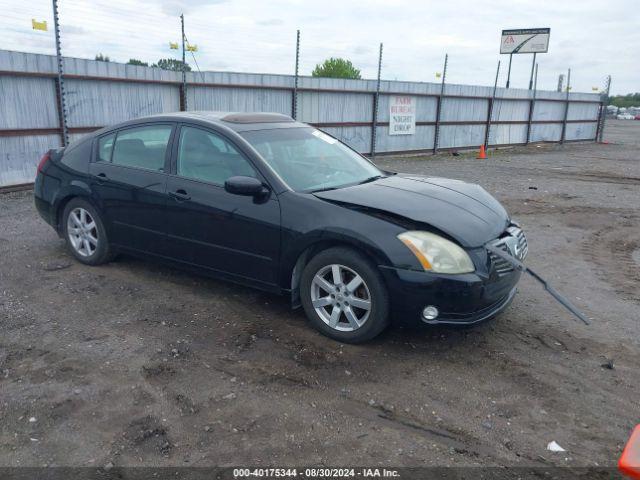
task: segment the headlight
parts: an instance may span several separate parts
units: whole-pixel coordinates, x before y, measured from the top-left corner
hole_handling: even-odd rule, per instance
[[[469,273],[475,271],[473,263],[467,253],[460,247],[454,243],[446,239],[432,233],[424,231],[408,231],[398,235],[398,238],[409,248],[419,261],[423,267],[425,271],[430,271],[438,273],[455,274]]]

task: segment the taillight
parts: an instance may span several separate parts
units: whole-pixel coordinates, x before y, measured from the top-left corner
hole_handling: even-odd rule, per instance
[[[48,150],[42,157],[37,167],[37,173],[41,173],[41,172],[45,165],[50,159],[50,154]]]

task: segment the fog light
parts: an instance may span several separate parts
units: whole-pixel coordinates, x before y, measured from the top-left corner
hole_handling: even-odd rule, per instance
[[[424,319],[429,320],[433,320],[437,318],[439,314],[439,313],[438,309],[434,306],[430,305],[430,306],[425,307],[422,312],[422,315]]]

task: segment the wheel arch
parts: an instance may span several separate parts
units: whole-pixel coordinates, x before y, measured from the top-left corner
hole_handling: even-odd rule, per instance
[[[334,236],[328,236],[324,236],[305,243],[295,255],[291,255],[289,261],[284,263],[281,280],[283,286],[287,286],[291,293],[291,301],[293,309],[301,306],[299,288],[302,272],[311,259],[319,253],[328,249],[338,247],[343,247],[350,248],[357,251],[376,265],[385,264],[390,264],[389,260],[385,254],[378,248],[368,242],[356,237]]]
[[[62,217],[64,210],[69,202],[75,198],[80,198],[91,204],[96,210],[100,211],[97,204],[93,199],[89,188],[84,182],[75,182],[59,192],[54,201],[53,214],[54,212],[54,223],[57,233],[62,235]]]

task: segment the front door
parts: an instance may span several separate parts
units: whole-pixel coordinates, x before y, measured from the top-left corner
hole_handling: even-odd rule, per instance
[[[174,124],[149,124],[125,128],[98,138],[95,161],[90,164],[91,188],[96,201],[103,215],[110,241],[113,245],[156,254],[164,254],[165,220],[164,214],[166,195],[166,176],[165,169],[169,162],[169,146]]]
[[[178,143],[175,152],[175,173],[167,177],[167,240],[170,256],[185,263],[207,268],[236,280],[268,287],[276,284],[280,239],[280,210],[277,198],[272,192],[268,198],[260,199],[228,193],[224,188],[224,181],[233,176],[252,176],[264,180],[251,163],[234,144],[220,134],[201,127],[183,125],[176,136]]]

